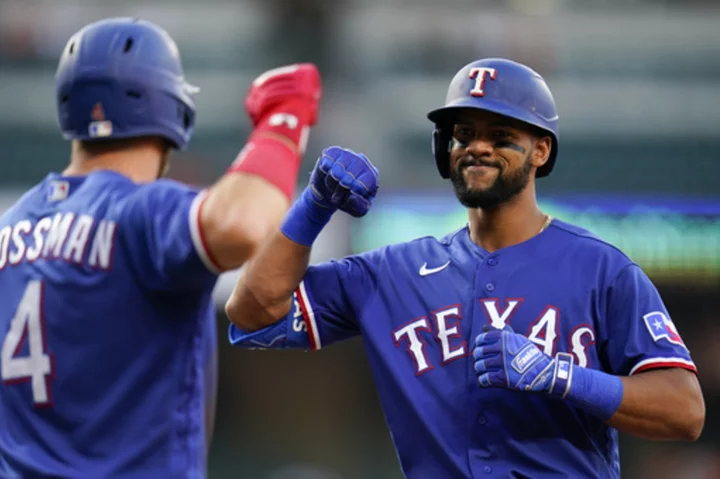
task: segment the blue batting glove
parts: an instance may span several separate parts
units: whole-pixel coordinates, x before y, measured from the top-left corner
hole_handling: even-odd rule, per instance
[[[624,385],[619,377],[595,370],[583,368],[573,364],[574,360],[571,354],[559,351],[553,359],[544,353],[525,336],[515,333],[509,325],[502,330],[495,329],[483,332],[477,336],[473,353],[475,369],[480,387],[498,387],[512,390],[542,392],[552,397],[568,400],[577,407],[604,420],[610,419],[621,405],[624,393]]]
[[[368,212],[379,187],[379,172],[366,156],[334,145],[324,150],[319,158],[311,175],[309,184],[304,193],[308,195],[310,200],[324,208],[343,211],[355,217],[362,217]]]
[[[553,359],[545,354],[524,336],[514,332],[507,326],[503,331],[495,329],[479,334],[476,339],[473,354],[478,381],[481,387],[499,387],[518,390],[548,392],[551,383],[553,371]]]
[[[323,151],[311,174],[309,184],[289,211],[281,228],[282,232],[290,239],[299,244],[310,246],[336,210],[341,210],[355,217],[364,216],[369,210],[379,187],[379,172],[366,156],[334,145]]]

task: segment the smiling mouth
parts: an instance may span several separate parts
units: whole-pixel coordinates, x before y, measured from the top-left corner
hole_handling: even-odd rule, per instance
[[[496,164],[476,159],[467,159],[460,162],[460,171],[470,168],[474,168],[473,169],[477,168],[481,169],[488,170],[492,168],[496,169],[500,169],[498,165]]]
[[[484,176],[488,174],[492,171],[495,170],[499,171],[498,167],[479,164],[469,165],[463,168],[461,171],[464,175],[467,171],[470,175],[477,176]]]
[[[487,173],[493,170],[500,170],[499,166],[478,161],[470,162],[465,164],[461,165],[460,169],[461,173],[466,171],[480,173]]]

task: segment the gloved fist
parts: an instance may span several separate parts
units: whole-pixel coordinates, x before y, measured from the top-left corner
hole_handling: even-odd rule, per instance
[[[245,103],[246,109],[255,128],[250,140],[262,137],[282,137],[290,141],[292,149],[301,155],[305,153],[310,127],[316,124],[322,91],[320,75],[315,65],[307,63],[286,66],[267,71],[254,80],[248,92]]]
[[[368,212],[379,187],[379,172],[366,156],[337,146],[327,148],[323,151],[312,172],[307,190],[313,202],[323,208],[330,210],[341,210],[355,217],[362,217]]]
[[[299,110],[287,114],[291,115],[301,114],[302,118],[296,118],[295,122],[301,122],[312,127],[317,121],[317,114],[322,94],[322,89],[319,71],[315,65],[308,63],[280,67],[265,72],[254,80],[247,94],[245,107],[255,127],[270,113],[282,113],[283,106],[292,106],[291,110]],[[282,122],[293,123],[293,119],[277,117],[276,122]]]
[[[499,387],[513,390],[545,392],[554,395],[560,391],[553,391],[554,380],[561,364],[541,351],[537,346],[524,336],[514,332],[510,326],[506,326],[504,330],[494,329],[482,333],[477,336],[473,353],[475,361],[475,369],[480,387]]]

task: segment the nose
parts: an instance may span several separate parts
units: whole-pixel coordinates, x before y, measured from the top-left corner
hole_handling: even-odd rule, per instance
[[[477,157],[484,156],[488,156],[492,154],[493,147],[493,143],[483,135],[478,135],[469,143],[467,148],[468,152]]]

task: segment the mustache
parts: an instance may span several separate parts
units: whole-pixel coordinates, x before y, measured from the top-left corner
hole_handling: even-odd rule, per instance
[[[472,166],[478,166],[493,167],[502,170],[502,165],[500,162],[496,162],[486,158],[478,158],[468,155],[463,157],[458,161],[457,168],[459,171]]]

